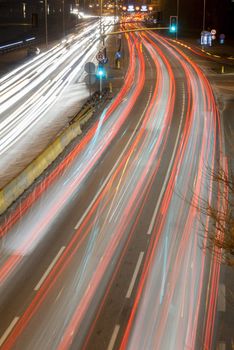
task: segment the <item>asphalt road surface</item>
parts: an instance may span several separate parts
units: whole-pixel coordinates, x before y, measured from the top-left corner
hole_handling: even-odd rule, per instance
[[[197,209],[200,198],[212,201],[215,186],[207,174],[208,169],[214,169],[219,162],[225,170],[228,164],[223,152],[224,145],[219,116],[212,91],[208,81],[198,66],[182,51],[167,40],[153,33],[138,34],[126,35],[129,51],[129,66],[123,88],[84,137],[81,143],[67,156],[50,177],[37,186],[28,200],[30,208],[26,211],[27,203],[23,202],[1,228],[1,253],[0,270],[1,292],[0,349],[40,350],[67,349],[111,350],[116,349],[150,350],[213,349],[216,345],[215,326],[220,270],[218,255],[211,257],[200,248],[207,242],[201,230],[209,224],[207,217],[201,217]],[[220,194],[216,199],[218,207],[223,205]],[[231,341],[229,332],[224,340],[228,345]]]

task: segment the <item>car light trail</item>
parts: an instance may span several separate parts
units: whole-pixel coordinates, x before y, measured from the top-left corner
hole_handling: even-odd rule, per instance
[[[65,88],[78,73],[82,72],[85,61],[96,49],[99,38],[99,31],[98,22],[91,25],[73,38],[72,37],[69,50],[62,45],[58,45],[47,53],[42,55],[41,59],[34,60],[31,66],[26,65],[24,70],[17,69],[14,76],[9,75],[1,80],[1,94],[0,98],[1,104],[0,141],[0,154],[4,153],[11,147],[42,118],[48,110],[53,105]],[[112,24],[112,18],[105,18],[105,24]],[[41,90],[41,94],[37,91],[46,85],[48,91]],[[107,30],[112,30],[110,26]]]
[[[59,211],[69,197],[77,187],[79,182],[82,181],[100,156],[104,151],[114,137],[125,120],[130,110],[134,104],[134,97],[131,102],[127,106],[126,110],[118,121],[118,126],[116,125],[113,133],[109,134],[109,138],[101,139],[101,142],[97,143],[95,150],[90,158],[89,147],[83,157],[88,157],[88,164],[85,159],[80,163],[78,168],[80,176],[70,177],[70,181],[67,182],[67,190],[63,187],[61,192],[61,185],[59,193],[55,190],[59,195],[60,192],[60,199],[56,200],[52,200],[53,203],[50,211],[46,210],[44,214],[45,216],[38,226],[34,228],[32,232],[29,230],[24,241],[22,236],[20,237],[21,255],[14,256],[10,257],[0,271],[0,277],[1,283],[5,279],[19,261],[27,254],[27,250],[30,249],[33,241],[35,245],[36,236],[44,234],[42,233],[45,228]],[[132,66],[128,73],[128,78],[126,79],[126,83],[123,89],[122,89],[114,102],[107,111],[104,111],[105,115],[104,121],[113,113],[114,109],[117,108],[122,98],[126,93],[131,85],[134,74],[134,57],[132,61]],[[97,125],[91,131],[89,137],[90,141],[93,138]],[[135,99],[137,96],[137,91],[135,91]],[[84,168],[83,162],[87,164]],[[115,120],[112,120],[112,126]],[[91,148],[93,149],[93,144],[91,144]],[[65,160],[64,167],[67,163]],[[77,173],[77,166],[75,171]]]
[[[197,315],[194,322],[193,314],[198,312],[203,278],[205,254],[197,248],[198,222],[196,222],[196,209],[192,207],[185,222],[184,213],[187,209],[183,201],[179,207],[177,195],[172,192],[168,186],[162,205],[163,213],[163,219],[155,231],[156,239],[148,261],[145,265],[135,303],[124,338],[120,349],[134,349],[151,348],[158,349],[167,348],[180,349],[186,346],[192,349],[194,348],[197,322]],[[204,88],[207,84],[199,70],[190,62],[200,81],[201,90],[199,101],[203,101],[204,106],[200,106],[198,102],[199,91],[195,76],[191,69],[188,69],[188,65],[181,62],[188,77],[187,83],[191,83],[193,108],[190,113],[190,125],[187,131],[187,141],[180,140],[185,152],[184,156],[185,162],[183,162],[182,154],[178,153],[181,158],[179,165],[175,162],[176,172],[182,170],[182,175],[175,175],[180,181],[180,185],[177,179],[176,190],[185,195],[189,193],[192,166],[195,164],[191,155],[197,154],[196,148],[201,146],[198,170],[203,168],[204,160],[210,164],[212,170],[214,165],[214,157],[216,148],[215,143],[211,141],[207,147],[206,140],[212,140],[216,133],[216,108],[213,96],[208,88],[209,97],[207,101]],[[163,247],[169,236],[171,241],[167,261],[167,291],[161,303],[159,286],[163,284],[163,271],[161,271],[161,263]],[[202,173],[199,171],[194,190],[195,198],[206,198],[211,196],[211,192],[207,193],[207,188],[212,189]],[[179,241],[176,235],[177,227],[171,223],[175,216],[178,223],[186,222]],[[183,284],[186,282],[186,290],[190,289],[190,294],[185,293],[185,284],[182,293],[180,292],[181,276],[184,272]],[[202,111],[209,111],[205,120],[197,119],[202,115]],[[200,127],[204,135],[201,143],[198,131]],[[181,242],[177,253],[172,244],[176,243]],[[186,170],[190,169],[190,177],[185,178]],[[188,266],[192,265],[192,279]],[[163,40],[152,34],[162,44]],[[183,259],[188,262],[182,266]],[[178,306],[183,312],[178,312]],[[185,307],[185,300],[189,307]],[[170,337],[165,336],[170,332]],[[177,235],[181,234],[179,229]],[[181,61],[178,55],[175,56]],[[190,288],[189,279],[191,284]]]
[[[198,198],[212,198],[213,185],[204,174],[204,163],[213,170],[217,149],[222,149],[222,142],[216,141],[216,134],[220,132],[219,117],[211,89],[204,76],[194,63],[178,49],[173,49],[171,43],[156,34],[129,34],[128,38],[130,65],[124,86],[118,96],[103,113],[100,119],[85,137],[81,143],[54,171],[44,182],[46,192],[37,187],[34,198],[45,195],[26,212],[35,199],[30,197],[30,204],[24,203],[22,212],[18,211],[6,225],[3,234],[24,213],[17,227],[12,227],[10,235],[6,235],[5,248],[7,255],[0,271],[1,282],[6,282],[20,266],[49,232],[49,227],[79,190],[83,182],[113,141],[120,133],[139,98],[145,98],[145,105],[122,153],[75,227],[75,232],[66,244],[62,245],[34,286],[38,287],[30,303],[26,305],[21,317],[8,329],[3,334],[2,350],[27,346],[29,337],[35,348],[68,350],[75,339],[77,348],[87,345],[103,306],[106,302],[113,283],[147,204],[154,207],[147,222],[146,232],[141,232],[149,241],[148,251],[139,250],[144,262],[136,294],[132,292],[135,286],[130,283],[131,294],[128,286],[124,295],[127,300],[134,295],[133,306],[119,349],[167,349],[180,350],[187,347],[195,350],[198,325],[199,308],[202,298],[202,291],[206,286],[205,264],[206,258],[205,253],[199,249],[199,244],[207,240],[198,236],[199,226],[196,205],[190,206],[181,196],[196,204]],[[211,346],[219,269],[218,261],[214,261],[211,266],[211,279],[212,291],[208,293],[207,319],[204,325],[204,344]],[[167,172],[158,198],[148,204],[148,199],[155,185],[159,169],[167,153],[173,152],[169,156]],[[146,84],[146,56],[150,56],[147,66],[153,72],[152,65],[156,70],[154,84],[149,88]],[[71,74],[69,69],[55,81],[52,77],[52,95],[64,87],[62,77]],[[123,329],[117,319],[109,344],[113,346]],[[176,81],[173,66],[176,62],[183,83]],[[180,114],[175,114],[175,101],[182,96]],[[177,128],[172,152],[169,141],[173,128]],[[133,272],[133,282],[138,272],[138,267]],[[55,301],[49,302],[58,291]],[[209,225],[209,221],[205,219],[205,225]]]

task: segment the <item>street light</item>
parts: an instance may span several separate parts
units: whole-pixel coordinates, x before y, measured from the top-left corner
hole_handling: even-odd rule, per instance
[[[102,41],[103,39],[103,47],[105,43],[104,44],[104,38],[102,24],[102,12],[103,4],[103,0],[100,0],[100,41]]]
[[[100,41],[102,37],[102,0],[100,0]]]
[[[48,7],[47,0],[44,0],[44,7],[45,23],[45,35],[46,49],[48,46],[48,26],[47,19],[48,11]]]
[[[63,29],[63,36],[65,36],[65,7],[64,0],[62,0],[62,11],[63,19],[62,17]]]
[[[177,0],[177,24],[176,37],[176,41],[178,38],[178,34],[179,20],[179,0]]]

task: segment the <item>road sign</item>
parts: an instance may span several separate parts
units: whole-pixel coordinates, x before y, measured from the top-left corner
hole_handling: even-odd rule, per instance
[[[106,57],[99,63],[106,64],[108,63],[108,58]]]
[[[121,52],[119,51],[117,51],[115,55],[115,58],[116,60],[121,58]]]
[[[101,62],[102,61],[105,59],[105,56],[103,51],[99,51],[96,56],[97,61]]]
[[[225,34],[220,34],[219,38],[220,44],[224,44],[225,36]]]
[[[95,64],[92,62],[87,62],[84,67],[85,72],[89,74],[95,74],[96,68]]]

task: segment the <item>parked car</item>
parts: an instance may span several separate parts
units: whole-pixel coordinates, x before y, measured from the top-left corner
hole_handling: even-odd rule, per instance
[[[30,57],[36,56],[40,54],[40,49],[37,47],[29,47],[27,51],[27,56]]]

